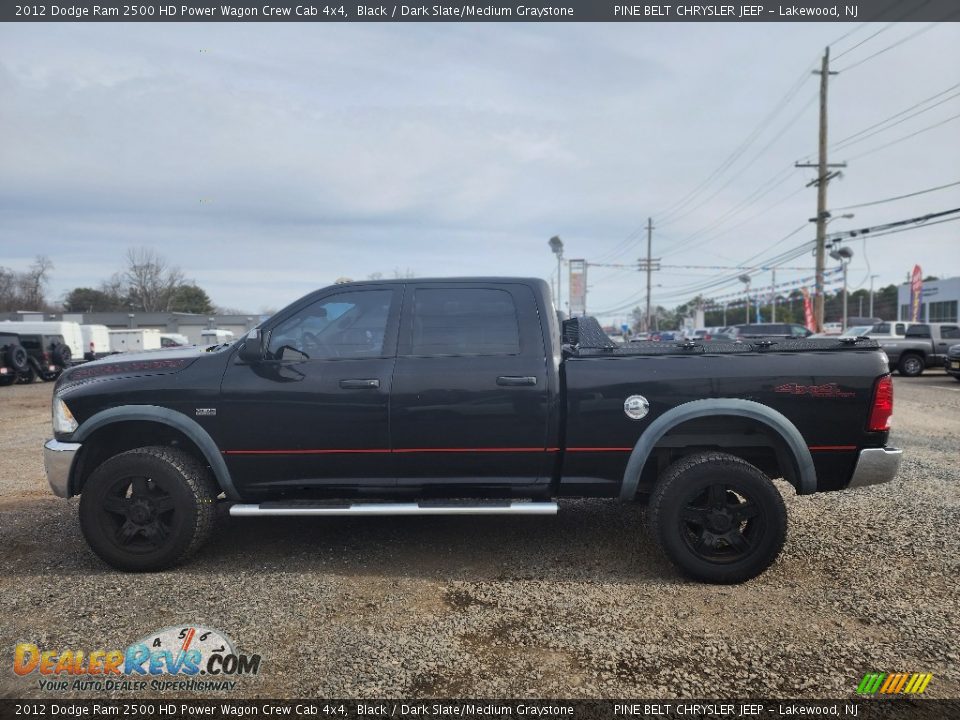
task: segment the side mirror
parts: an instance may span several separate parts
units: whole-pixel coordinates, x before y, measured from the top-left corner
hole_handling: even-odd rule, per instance
[[[255,328],[246,335],[241,344],[238,351],[238,358],[245,363],[252,364],[256,364],[262,361],[264,356],[263,339],[259,328]]]

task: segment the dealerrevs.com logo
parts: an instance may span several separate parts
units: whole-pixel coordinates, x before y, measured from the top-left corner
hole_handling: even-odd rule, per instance
[[[47,649],[31,643],[19,643],[14,649],[13,670],[17,676],[38,676],[39,689],[47,691],[110,691],[175,690],[200,691],[233,690],[237,684],[235,677],[259,673],[261,656],[238,653],[230,639],[219,631],[199,626],[187,627],[169,627],[150,634],[124,649]]]

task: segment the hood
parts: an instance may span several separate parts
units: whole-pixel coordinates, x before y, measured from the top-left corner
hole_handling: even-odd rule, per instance
[[[227,345],[214,345],[212,346],[191,346],[153,350],[131,353],[118,353],[68,368],[62,374],[57,383],[58,389],[64,385],[89,380],[141,376],[171,374],[185,369],[200,357],[226,349]]]

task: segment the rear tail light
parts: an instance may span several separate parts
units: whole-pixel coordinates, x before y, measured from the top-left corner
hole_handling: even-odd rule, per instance
[[[711,339],[711,335],[709,334],[705,334],[702,338],[706,341],[710,341]]]
[[[889,430],[893,411],[893,383],[891,375],[885,375],[876,381],[868,426],[868,431],[877,432]]]

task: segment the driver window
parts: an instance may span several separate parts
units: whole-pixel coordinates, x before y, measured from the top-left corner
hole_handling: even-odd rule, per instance
[[[365,290],[339,293],[315,302],[279,324],[271,332],[268,348],[271,358],[280,359],[286,350],[294,350],[312,359],[357,358],[382,356],[389,312],[393,294],[393,290]]]

